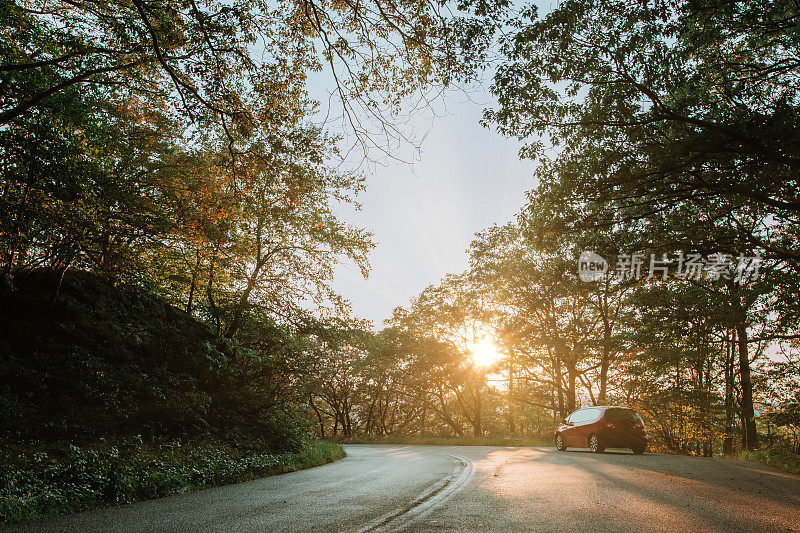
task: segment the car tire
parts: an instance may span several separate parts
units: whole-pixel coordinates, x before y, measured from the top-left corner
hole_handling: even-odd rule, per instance
[[[599,437],[595,434],[590,434],[588,438],[588,446],[591,452],[596,453],[601,453],[605,451],[605,447],[600,445]]]
[[[560,451],[566,451],[567,447],[564,444],[562,435],[558,434],[555,438],[555,445],[557,450]]]
[[[632,448],[633,453],[636,455],[642,455],[646,450],[646,446],[640,446],[642,447]]]

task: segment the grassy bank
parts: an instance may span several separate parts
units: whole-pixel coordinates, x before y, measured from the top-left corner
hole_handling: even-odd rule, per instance
[[[0,307],[0,523],[16,522],[157,497],[310,467],[340,458],[344,453],[342,447],[328,442],[310,442],[303,409],[289,402],[275,402],[279,384],[270,381],[275,365],[283,365],[285,337],[274,324],[257,330],[265,349],[257,354],[219,335],[168,300],[135,284],[111,284],[92,273],[75,271],[65,274],[57,298],[53,298],[53,278],[47,271],[33,271],[5,290]]]
[[[478,446],[513,446],[517,447],[534,446],[553,446],[552,441],[543,437],[537,438],[528,438],[504,436],[458,437],[439,437],[433,436],[419,437],[386,436],[382,437],[356,437],[342,441],[354,444],[406,444],[429,445]]]
[[[28,447],[24,449],[8,445],[2,448],[4,471],[0,476],[0,525],[69,513],[116,504],[154,498],[313,467],[342,458],[346,454],[339,444],[322,441],[311,441],[297,452],[261,453],[257,444],[243,446],[230,443],[203,441],[188,442],[174,441],[155,443],[128,441],[112,445],[106,443],[80,447],[69,444],[60,444],[39,449]]]
[[[743,451],[738,453],[734,458],[738,460],[753,461],[776,467],[796,474],[800,474],[800,455],[788,449],[778,448],[772,448],[754,451]]]

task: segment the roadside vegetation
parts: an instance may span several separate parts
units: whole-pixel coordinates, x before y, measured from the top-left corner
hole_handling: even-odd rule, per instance
[[[752,461],[762,463],[779,468],[800,475],[800,454],[795,450],[782,446],[770,446],[763,449],[752,451],[744,450],[735,455],[734,458],[746,461]]]
[[[51,286],[48,274],[36,271],[19,284],[0,312],[0,348],[4,354],[4,378],[0,404],[3,422],[0,444],[0,523],[10,523],[157,497],[321,465],[345,456],[341,445],[315,440],[301,411],[294,405],[264,393],[264,382],[237,365],[236,347],[166,301],[135,286],[110,286],[91,273],[66,273],[57,302],[50,302]],[[249,365],[260,364],[254,356],[248,355]]]
[[[23,447],[5,446],[2,450],[3,472],[0,478],[0,524],[7,524],[154,498],[318,466],[345,457],[341,445],[322,441],[308,441],[296,451],[270,452],[270,443],[249,439],[239,442],[215,439],[197,440],[163,440],[147,441],[137,438],[128,438],[114,443],[104,442],[80,446],[71,443],[51,444],[46,447]]]

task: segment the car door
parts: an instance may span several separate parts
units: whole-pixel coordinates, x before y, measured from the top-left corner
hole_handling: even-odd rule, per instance
[[[580,410],[571,414],[566,420],[566,428],[562,432],[562,436],[564,440],[565,446],[571,447],[578,446],[577,431],[578,429],[577,422],[580,418],[581,411]]]
[[[570,442],[573,447],[587,447],[587,437],[584,433],[585,425],[588,413],[586,409],[582,409],[575,412],[572,421],[574,425],[571,429]]]
[[[582,414],[580,424],[576,424],[576,442],[575,446],[588,446],[589,435],[594,433],[600,436],[601,432],[599,428],[601,424],[600,420],[602,414],[602,410],[597,408],[586,408]]]
[[[594,432],[599,434],[597,428],[597,422],[600,417],[601,410],[593,407],[587,407],[573,413],[572,420],[573,425],[570,429],[570,446],[575,447],[587,447],[589,435]]]

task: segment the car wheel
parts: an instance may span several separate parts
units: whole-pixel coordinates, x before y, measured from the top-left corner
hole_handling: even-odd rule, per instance
[[[594,453],[602,453],[605,449],[605,447],[600,446],[599,439],[596,434],[590,434],[588,441],[590,451]]]
[[[633,453],[637,455],[641,455],[645,452],[646,448],[646,446],[640,446],[642,447],[632,448]]]
[[[557,450],[560,451],[564,451],[568,448],[564,445],[562,434],[561,436],[560,434],[556,436],[555,441],[555,445]]]

